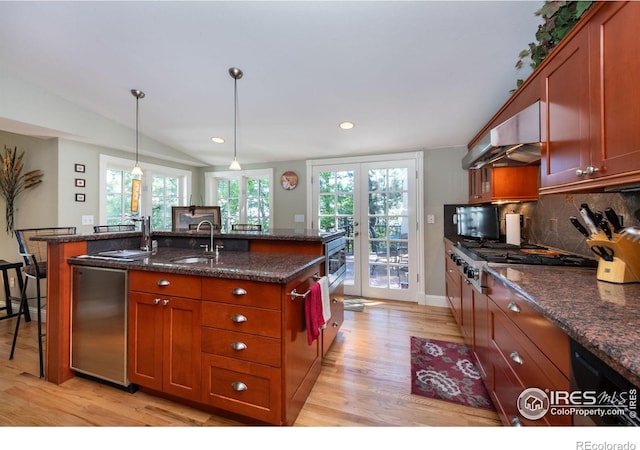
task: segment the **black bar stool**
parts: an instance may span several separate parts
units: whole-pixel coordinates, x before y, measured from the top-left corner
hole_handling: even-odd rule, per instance
[[[18,282],[19,292],[23,293],[23,280],[21,270],[23,264],[20,262],[14,263],[1,259],[0,260],[0,269],[2,272],[5,294],[5,307],[0,307],[0,311],[5,310],[7,315],[0,317],[0,320],[11,318],[16,316],[20,313],[13,313],[12,300],[15,300],[21,302],[18,304],[22,305],[21,298],[16,297],[12,297],[10,291],[8,271],[14,268],[16,273]],[[29,311],[27,307],[25,307],[22,312],[24,313],[25,321],[29,323],[31,319]]]

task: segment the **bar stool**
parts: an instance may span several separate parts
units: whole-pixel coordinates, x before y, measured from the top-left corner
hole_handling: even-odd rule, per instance
[[[0,320],[11,318],[16,316],[20,313],[13,313],[12,300],[20,301],[21,299],[16,297],[12,297],[10,291],[8,271],[14,268],[16,273],[18,282],[19,292],[22,293],[23,287],[23,282],[21,270],[23,264],[20,262],[14,263],[1,259],[0,260],[0,269],[2,272],[5,294],[5,307],[0,307],[0,311],[5,310],[7,315],[0,317]],[[28,308],[25,308],[21,311],[24,313],[25,321],[30,323],[31,317]]]
[[[23,268],[23,272],[25,277],[21,293],[21,297],[20,310],[28,309],[27,288],[29,279],[35,280],[37,297],[37,319],[40,372],[40,377],[44,378],[44,356],[42,339],[47,335],[42,330],[42,298],[47,296],[41,295],[41,280],[46,279],[47,275],[47,241],[34,241],[30,239],[35,236],[72,235],[76,234],[76,227],[51,227],[49,228],[38,228],[14,230],[19,246],[19,255],[24,258],[25,264]],[[13,359],[20,323],[20,319],[21,315],[18,315],[9,359]]]

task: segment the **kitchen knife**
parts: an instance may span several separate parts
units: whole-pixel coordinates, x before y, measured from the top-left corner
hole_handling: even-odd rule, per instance
[[[576,216],[571,216],[570,219],[571,222],[578,231],[586,237],[590,237],[590,235],[586,228],[581,224]]]
[[[606,217],[613,228],[615,233],[619,233],[624,229],[621,224],[618,216],[616,212],[611,208],[606,208],[604,212]]]
[[[601,229],[602,229],[609,240],[613,240],[612,235],[611,228],[610,230],[608,219],[604,218],[599,222]]]
[[[594,215],[586,204],[582,204],[580,209],[580,213],[582,216],[584,221],[587,228],[591,234],[597,234],[599,231],[596,225]]]
[[[604,216],[603,212],[599,211],[595,211],[594,214],[594,223],[598,225],[599,225],[604,217]]]

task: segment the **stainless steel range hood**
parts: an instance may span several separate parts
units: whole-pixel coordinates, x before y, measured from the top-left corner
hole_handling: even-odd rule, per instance
[[[500,161],[502,165],[527,164],[539,160],[541,156],[540,143],[540,102],[538,101],[489,131],[462,159],[462,168],[466,170],[479,168]]]

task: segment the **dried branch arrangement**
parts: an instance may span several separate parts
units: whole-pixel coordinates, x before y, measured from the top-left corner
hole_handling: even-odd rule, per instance
[[[18,155],[17,147],[12,149],[5,146],[4,150],[4,155],[0,154],[0,195],[5,198],[6,202],[5,216],[6,218],[6,233],[13,233],[14,227],[14,210],[16,199],[23,191],[33,188],[42,182],[43,173],[40,169],[30,171],[22,174],[24,151]]]

